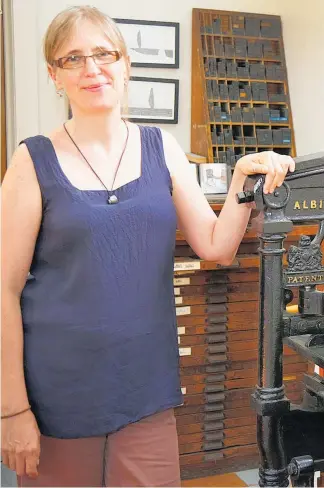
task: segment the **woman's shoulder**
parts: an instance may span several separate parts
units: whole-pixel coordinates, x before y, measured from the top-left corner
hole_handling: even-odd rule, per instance
[[[27,136],[20,141],[13,154],[11,160],[10,165],[18,171],[30,171],[34,173],[35,160],[35,156],[40,152],[45,151],[49,149],[49,143],[54,141],[60,138],[60,128],[59,128],[48,134],[43,134],[41,133]]]
[[[34,185],[38,185],[36,175],[35,168],[32,157],[28,148],[26,144],[22,142],[15,150],[12,156],[5,175],[4,182],[6,184],[12,185],[18,188],[25,186],[34,187]]]
[[[165,149],[167,147],[172,147],[179,146],[175,137],[168,131],[160,127],[151,125],[138,125],[139,129],[148,137],[154,138],[162,142]]]
[[[21,152],[25,151],[27,149],[27,145],[31,143],[37,143],[37,141],[42,141],[47,140],[54,141],[61,138],[62,136],[63,131],[62,130],[62,126],[61,126],[47,133],[41,133],[28,135],[22,139],[19,143],[18,148],[17,146],[16,151]]]

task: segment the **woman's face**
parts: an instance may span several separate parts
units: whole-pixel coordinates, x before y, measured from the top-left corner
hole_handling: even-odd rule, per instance
[[[128,60],[121,57],[119,60],[109,64],[96,64],[93,58],[86,58],[85,65],[75,68],[64,69],[60,67],[55,67],[49,66],[49,72],[56,85],[57,90],[63,89],[68,97],[73,112],[77,111],[85,113],[94,113],[107,110],[112,109],[121,104],[127,80],[127,66]],[[106,52],[118,50],[107,38],[100,29],[90,22],[84,21],[77,26],[68,41],[64,43],[55,55],[55,60],[68,57],[72,61],[77,58],[70,58],[70,56],[100,54],[104,58],[107,56]]]

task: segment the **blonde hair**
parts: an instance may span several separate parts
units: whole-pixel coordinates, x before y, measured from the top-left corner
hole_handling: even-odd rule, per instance
[[[125,41],[117,25],[112,18],[102,12],[95,7],[89,6],[72,6],[59,13],[51,22],[46,32],[43,45],[44,56],[46,61],[49,65],[53,65],[56,53],[64,43],[68,40],[77,24],[82,21],[89,21],[98,27],[113,45],[116,49],[120,51],[125,61],[127,69],[127,75],[129,78],[129,68],[127,48]]]

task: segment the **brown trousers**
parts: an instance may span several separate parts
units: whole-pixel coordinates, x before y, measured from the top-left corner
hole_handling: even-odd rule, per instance
[[[39,475],[36,480],[30,479],[26,476],[18,478],[18,487],[95,487],[110,486],[123,487],[171,487],[180,486],[180,476],[178,442],[176,424],[173,408],[148,417],[126,427],[115,433],[105,436],[76,439],[59,439],[42,436],[39,470]]]

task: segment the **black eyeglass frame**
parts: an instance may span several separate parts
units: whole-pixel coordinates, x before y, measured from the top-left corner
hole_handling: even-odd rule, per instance
[[[117,50],[113,50],[109,51],[105,51],[107,52],[115,55],[116,57],[115,61],[109,62],[103,62],[97,63],[96,59],[95,61],[95,56],[97,56],[101,52],[90,55],[76,55],[81,58],[82,58],[83,62],[83,67],[85,66],[87,57],[88,58],[92,58],[96,65],[99,65],[112,64],[120,60],[122,56],[121,52]],[[73,55],[69,56],[66,56],[53,61],[52,66],[54,66],[58,67],[62,69],[77,69],[81,66],[78,66],[74,68],[71,67],[67,68],[63,66],[63,61],[67,59]]]

